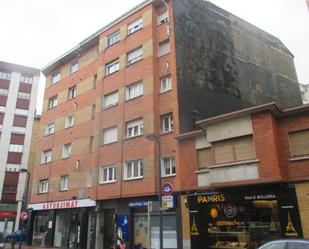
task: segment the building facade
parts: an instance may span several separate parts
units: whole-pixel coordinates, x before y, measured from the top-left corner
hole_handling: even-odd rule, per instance
[[[156,208],[148,215],[148,202],[158,201],[158,175],[156,142],[147,139],[146,135],[153,134],[160,140],[161,150],[160,162],[162,169],[161,182],[173,185],[174,194],[181,191],[181,161],[185,160],[180,152],[179,141],[174,137],[181,133],[193,130],[198,119],[247,107],[275,99],[286,107],[298,106],[301,101],[292,55],[278,39],[268,34],[210,3],[202,1],[144,1],[144,2],[86,39],[67,53],[45,67],[43,71],[47,78],[38,145],[38,154],[34,168],[31,201],[28,207],[32,210],[29,225],[29,243],[35,246],[70,248],[115,248],[116,236],[121,234],[129,249],[141,244],[146,247],[158,248],[159,227],[159,214]],[[181,196],[175,196],[174,207],[163,212],[164,246],[171,248],[186,248],[190,243],[182,239]],[[284,97],[290,95],[289,101]]]
[[[186,134],[179,137],[182,148],[181,153],[186,153],[186,158],[194,163],[182,162],[181,168],[185,170],[184,175],[193,180],[189,183],[184,176],[183,181],[189,194],[184,195],[186,207],[183,211],[183,234],[190,242],[191,248],[231,248],[255,248],[268,241],[283,238],[308,238],[308,220],[305,214],[308,207],[308,171],[306,165],[308,165],[308,130],[309,126],[308,111],[308,106],[304,106],[282,110],[274,103],[258,106],[203,120],[198,122],[202,130]]]
[[[308,104],[309,102],[309,85],[301,84],[299,84],[300,88],[300,90],[302,98],[303,104]]]
[[[19,216],[25,184],[25,176],[19,173],[19,169],[27,169],[31,139],[32,128],[35,112],[40,73],[40,69],[37,69],[23,66],[0,61],[0,66],[0,155],[0,196],[1,200],[0,205],[0,215],[1,219],[0,224],[0,232],[11,232],[14,228],[18,230],[18,226],[19,217],[15,222],[15,218]]]

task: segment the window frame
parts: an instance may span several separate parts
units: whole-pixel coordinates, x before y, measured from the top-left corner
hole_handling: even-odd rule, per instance
[[[141,47],[138,47],[133,50],[132,50],[126,54],[127,62],[127,66],[129,66],[133,64],[138,62],[138,61],[142,60],[144,55],[143,46],[139,46]],[[131,54],[133,54],[136,53],[137,55],[129,60],[129,57],[133,55]]]
[[[114,183],[117,181],[116,178],[116,165],[112,165],[108,166],[104,166],[100,167],[100,177],[99,184],[103,184]],[[111,173],[112,179],[108,178],[110,177],[110,171],[112,171]]]
[[[79,61],[75,61],[71,63],[70,72],[70,74],[73,74],[79,70]]]
[[[160,116],[160,129],[162,134],[168,133],[174,131],[173,115],[172,111],[171,113],[164,114]],[[168,121],[168,128],[169,129],[165,130],[165,121],[167,117]]]
[[[6,89],[0,88],[0,96],[8,96],[9,90],[10,89]]]
[[[68,97],[67,95],[68,99],[69,100],[74,99],[77,95],[77,86],[75,85],[73,86],[68,89]]]
[[[74,126],[74,115],[72,114],[70,114],[65,117],[65,122],[64,127],[65,129],[70,128]]]
[[[159,43],[158,52],[158,57],[162,57],[170,53],[170,41],[169,39],[164,41],[163,41]],[[161,47],[165,46],[166,45],[168,46],[168,50],[164,52],[163,48]]]
[[[72,143],[67,143],[63,145],[62,150],[62,157],[60,158],[64,159],[67,159],[71,157],[72,155]]]
[[[127,25],[127,35],[131,35],[136,32],[142,29],[144,24],[143,22],[143,18],[141,17],[132,22]]]
[[[57,73],[53,73],[51,77],[51,84],[53,85],[59,82],[61,78],[61,76],[60,72],[55,72]]]
[[[133,180],[142,179],[144,176],[144,163],[142,159],[137,159],[139,160],[134,160],[126,161],[124,167],[124,180]],[[131,164],[131,177],[128,176],[128,164]],[[134,169],[136,165],[137,167],[138,176],[134,176],[135,169],[134,171]],[[136,163],[138,164],[135,164]]]
[[[23,151],[23,145],[21,144],[11,144],[10,142],[9,147],[8,153],[9,152],[22,153]]]
[[[168,177],[175,176],[176,174],[176,161],[174,156],[162,156],[161,159],[161,177]],[[164,167],[166,166],[164,162],[166,161],[164,160],[168,160],[169,162],[168,168]],[[169,171],[169,173],[166,173],[167,168]]]
[[[164,93],[169,91],[172,90],[172,80],[171,75],[167,75],[160,78],[160,93]],[[169,86],[165,88],[163,88],[164,83],[166,86]],[[165,83],[163,82],[167,82]]]
[[[298,153],[296,152],[294,147],[293,146],[292,136],[295,134],[303,133],[304,132],[309,133],[309,129],[300,129],[302,130],[289,131],[288,134],[288,138],[290,154],[290,158],[295,159],[300,158],[304,158],[309,157],[309,150],[305,152],[300,154],[298,151]],[[308,136],[307,133],[306,135]],[[294,143],[296,142],[295,140]],[[302,147],[304,147],[303,145]]]
[[[47,149],[49,150],[44,150],[41,155],[41,164],[45,164],[53,162],[52,161],[52,149]],[[44,160],[47,159],[49,160]]]
[[[24,75],[22,75],[20,81],[20,82],[28,84],[33,84],[33,77]]]
[[[59,187],[60,191],[68,191],[69,187],[69,175],[62,175],[64,176],[60,176]]]
[[[121,37],[120,32],[120,30],[118,30],[113,33],[107,36],[106,41],[106,48],[107,48],[119,42],[121,38],[120,35]],[[116,39],[113,38],[117,37],[116,38]],[[113,42],[110,42],[111,41]]]
[[[141,136],[144,134],[144,122],[143,118],[138,118],[140,119],[130,120],[132,121],[127,121],[125,125],[126,131],[126,139],[128,139]],[[137,134],[135,134],[135,131],[137,131]],[[134,129],[137,128],[137,130]]]
[[[118,105],[119,101],[119,92],[118,90],[113,92],[112,92],[104,95],[102,101],[102,103],[103,109],[107,109],[115,106]],[[113,94],[117,94],[117,102],[113,103],[115,104],[106,105],[106,98],[113,95]]]
[[[137,98],[141,96],[143,96],[144,92],[144,87],[143,80],[141,80],[130,84],[126,86],[125,92],[126,96],[126,101],[131,100]],[[138,89],[138,91],[135,91],[137,86],[139,86]],[[132,94],[131,94],[133,90],[133,96],[131,96]]]
[[[57,107],[58,103],[58,95],[53,95],[55,96],[50,97],[48,101],[48,109],[51,109]]]
[[[103,146],[115,143],[117,143],[119,139],[118,135],[119,137],[118,130],[118,126],[113,126],[111,127],[110,127],[102,129],[102,134],[103,132],[102,137],[103,137],[102,144],[103,145],[105,145]],[[105,132],[111,131],[112,130],[116,131],[116,140],[113,140],[109,142],[105,142],[105,138],[106,136]]]
[[[39,181],[38,192],[39,194],[48,193],[49,189],[49,181],[48,179],[44,179]]]
[[[169,21],[169,17],[168,12],[167,10],[157,15],[157,26],[159,26],[165,23],[168,23]]]
[[[119,58],[116,59],[106,64],[105,65],[105,76],[108,76],[117,72],[120,70],[120,62]],[[112,67],[115,67],[115,69],[111,70]]]
[[[0,70],[0,79],[6,80],[10,80],[11,78],[11,72],[4,70]]]
[[[55,123],[53,122],[51,123],[46,124],[45,129],[45,134],[44,132],[45,136],[47,136],[55,133]],[[50,133],[50,129],[52,130]]]

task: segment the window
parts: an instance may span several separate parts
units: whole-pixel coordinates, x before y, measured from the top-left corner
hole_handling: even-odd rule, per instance
[[[9,147],[9,152],[15,152],[22,153],[23,149],[23,145],[15,144],[10,144]]]
[[[141,18],[128,25],[128,35],[129,35],[139,30],[143,27],[143,19]]]
[[[141,135],[143,135],[144,126],[143,119],[140,119],[132,121],[126,123],[126,137],[129,138],[135,137]]]
[[[10,80],[11,76],[11,73],[10,72],[1,70],[0,73],[0,79],[9,80]]]
[[[132,51],[127,54],[127,65],[133,64],[134,63],[142,59],[143,59],[143,49],[144,48],[140,47],[139,48]]]
[[[21,79],[20,81],[24,83],[31,84],[33,83],[33,78],[29,76],[25,76],[23,75],[22,74]]]
[[[45,135],[50,135],[54,133],[55,131],[55,123],[49,123],[51,124],[47,124],[45,128]]]
[[[173,117],[171,112],[170,114],[168,114],[161,116],[161,131],[162,133],[166,133],[169,132],[173,130]]]
[[[79,63],[77,60],[75,63],[74,61],[71,65],[70,73],[72,74],[76,72],[77,70],[78,72],[79,67]]]
[[[41,157],[41,164],[50,163],[52,160],[52,150],[45,150],[47,151],[43,151]]]
[[[0,88],[0,96],[8,96],[8,89],[4,89]]]
[[[95,136],[90,136],[89,141],[89,152],[92,152],[93,151],[94,137]]]
[[[197,152],[197,157],[198,167],[199,169],[206,168],[209,166],[213,165],[213,158],[211,148],[204,148],[202,149],[198,149]]]
[[[71,157],[72,149],[72,144],[70,143],[63,145],[62,156],[63,160],[64,159]]]
[[[107,37],[107,47],[108,47],[114,44],[120,40],[120,31],[118,31],[112,34]]]
[[[91,170],[90,170],[86,172],[86,187],[89,188],[92,186],[92,174]]]
[[[168,12],[166,11],[158,15],[157,20],[157,25],[160,25],[164,23],[168,22]]]
[[[52,84],[54,84],[60,81],[60,73],[59,72],[52,75],[52,81],[51,79]]]
[[[54,96],[50,98],[49,97],[48,106],[49,109],[53,108],[57,106],[57,95]]]
[[[162,177],[167,176],[171,176],[175,175],[176,171],[175,162],[175,158],[171,156],[169,157],[162,157],[161,160],[162,176]]]
[[[69,176],[67,175],[63,176],[61,176],[60,179],[60,191],[66,191],[68,190]]]
[[[97,88],[96,87],[97,79],[97,75],[96,73],[93,77],[93,89]]]
[[[161,86],[160,91],[161,93],[171,90],[172,87],[171,76],[166,76],[162,78],[161,79]]]
[[[131,179],[135,179],[142,178],[143,176],[143,161],[141,160],[137,160],[133,161],[125,162],[124,173],[124,178],[127,180]]]
[[[116,60],[108,64],[106,64],[106,75],[109,75],[113,73],[118,71],[119,69],[119,59]]]
[[[139,81],[139,82],[131,84],[126,87],[126,100],[128,100],[133,99],[142,95],[143,95],[143,81]]]
[[[74,117],[71,113],[71,115],[66,116],[65,121],[65,128],[68,128],[73,126],[74,124]]]
[[[227,140],[216,142],[213,143],[214,156],[214,160],[215,164],[231,163],[232,162],[243,161],[253,159],[255,158],[255,154],[252,136],[246,136],[244,137],[243,137]]]
[[[91,108],[91,119],[94,119],[95,118],[96,106],[94,103]]]
[[[158,55],[159,57],[167,54],[170,52],[170,44],[169,40],[166,41],[159,44],[159,53]]]
[[[48,191],[49,186],[48,181],[49,180],[41,180],[39,183],[39,187],[38,192],[41,193],[47,193]]]
[[[100,170],[100,183],[108,183],[115,182],[116,180],[116,166],[111,166],[107,167],[101,167]]]
[[[289,138],[291,154],[292,157],[297,157],[302,156],[309,155],[309,130],[307,129],[308,130],[303,130],[289,133]]]
[[[77,92],[77,88],[78,87],[74,86],[68,89],[68,99],[72,99],[76,97]]]
[[[18,98],[23,99],[29,100],[31,96],[31,94],[24,92],[18,92]]]
[[[118,131],[117,127],[118,126],[106,129],[103,130],[103,145],[112,143],[117,142],[118,138]]]
[[[118,91],[111,93],[104,96],[103,99],[103,108],[106,108],[114,106],[118,104],[119,99],[119,95]]]

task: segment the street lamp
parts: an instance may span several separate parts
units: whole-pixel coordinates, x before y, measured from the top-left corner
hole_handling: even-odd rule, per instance
[[[158,175],[158,187],[159,215],[159,248],[162,249],[163,249],[163,228],[162,230],[163,225],[162,206],[162,200],[161,181],[161,154],[160,141],[158,136],[154,133],[149,133],[151,134],[146,135],[146,137],[148,140],[156,142],[156,155],[157,159]]]
[[[29,181],[30,177],[30,173],[27,169],[23,168],[22,167],[19,171],[19,173],[26,173],[26,184],[23,192],[22,199],[21,211],[25,211],[26,210],[26,206],[28,193]],[[21,249],[22,241],[23,224],[23,220],[22,220],[20,228],[20,238],[19,249]],[[20,220],[20,217],[19,218]]]

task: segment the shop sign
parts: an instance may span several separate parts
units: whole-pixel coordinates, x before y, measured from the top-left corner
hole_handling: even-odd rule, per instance
[[[143,201],[145,200],[141,201],[132,201],[128,203],[129,208],[144,208],[148,206],[148,205],[147,201]]]
[[[227,199],[225,199],[225,195],[223,193],[221,194],[204,195],[202,195],[197,197],[197,201],[199,204],[212,203],[223,202]]]
[[[3,218],[15,218],[16,217],[16,213],[12,212],[0,212],[0,217]]]
[[[162,207],[163,209],[174,208],[174,196],[162,196]]]
[[[41,210],[60,209],[75,208],[88,207],[92,207],[96,205],[96,203],[94,200],[88,199],[82,199],[80,200],[73,200],[61,201],[53,202],[41,203],[29,204],[28,207],[34,210]]]
[[[171,194],[173,191],[173,185],[170,183],[164,183],[162,186],[162,194],[165,195],[171,195]]]

